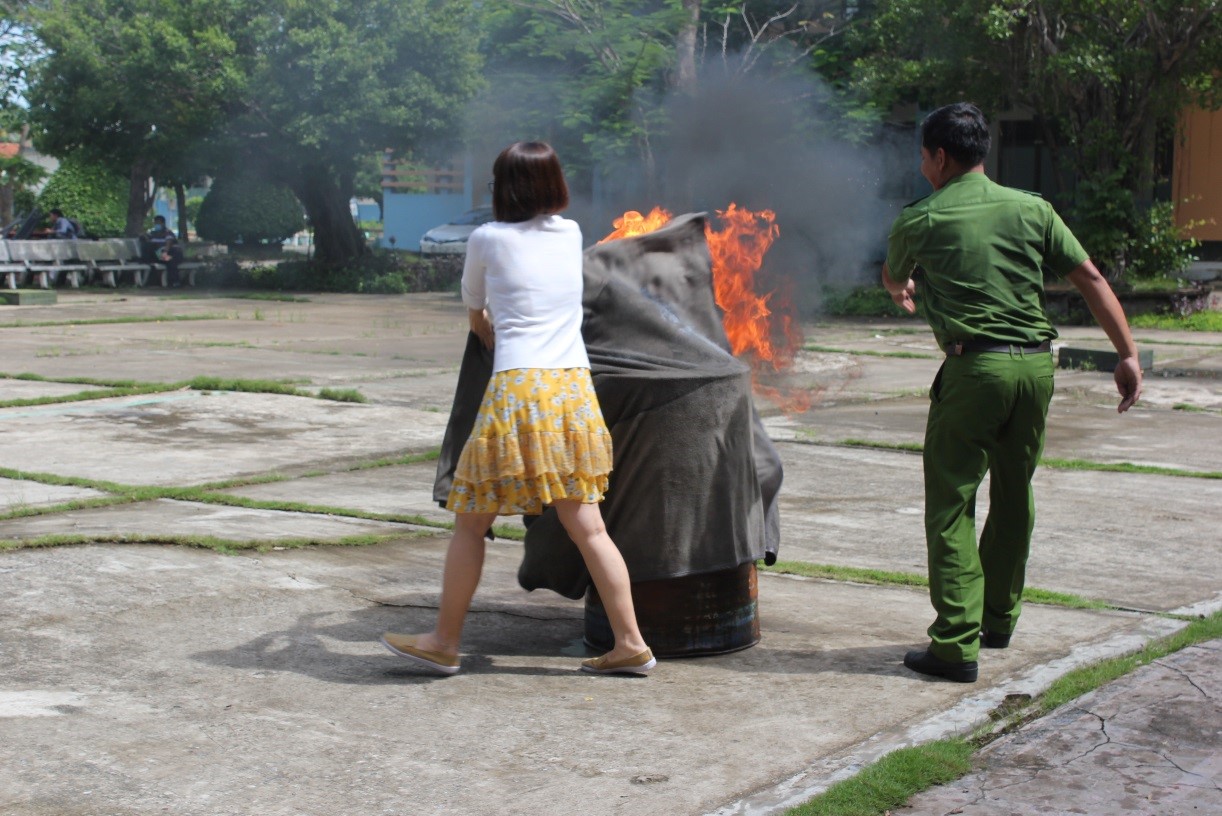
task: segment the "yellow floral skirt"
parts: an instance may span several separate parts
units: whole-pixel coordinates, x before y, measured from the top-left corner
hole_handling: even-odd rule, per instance
[[[545,506],[557,500],[574,499],[588,504],[602,501],[612,466],[612,440],[605,425],[588,368],[562,369],[516,369],[494,373],[486,390],[472,432],[460,455],[446,508],[459,513],[540,514]]]

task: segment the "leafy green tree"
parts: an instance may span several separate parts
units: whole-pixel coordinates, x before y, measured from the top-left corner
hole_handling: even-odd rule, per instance
[[[478,86],[478,61],[469,4],[458,0],[313,0],[309,3],[267,0],[247,26],[252,48],[246,52],[248,81],[236,103],[240,111],[228,131],[236,155],[295,192],[315,230],[317,260],[338,264],[369,251],[348,209],[362,161],[386,147],[402,151],[452,141],[458,134],[462,109]]]
[[[881,109],[909,101],[926,108],[967,98],[994,112],[1016,109],[1029,111],[1041,131],[1044,145],[1062,171],[1062,190],[1074,189],[1076,225],[1093,256],[1115,276],[1123,274],[1129,252],[1137,243],[1158,178],[1157,152],[1160,140],[1175,132],[1177,115],[1189,104],[1215,108],[1222,103],[1222,86],[1217,73],[1222,61],[1222,2],[1155,0],[893,0],[875,3],[867,24],[856,29],[851,47],[857,52],[855,82]]]
[[[306,227],[300,203],[286,186],[248,175],[217,178],[200,206],[196,228],[200,238],[230,245],[239,243],[247,245],[279,243]]]
[[[15,202],[23,192],[44,179],[47,174],[43,168],[18,155],[9,157],[0,157],[0,225],[9,224],[15,216]]]
[[[70,218],[79,220],[90,237],[112,237],[124,235],[127,202],[125,178],[106,166],[92,161],[88,156],[73,154],[63,159],[38,196],[38,206],[44,213],[56,207]]]
[[[154,194],[150,179],[174,175],[197,143],[224,121],[230,99],[238,92],[245,78],[236,59],[243,34],[244,5],[218,0],[50,0],[32,9],[33,24],[48,53],[32,69],[28,96],[38,147],[53,155],[81,154],[124,173],[128,177],[126,233],[134,236],[140,232]]]

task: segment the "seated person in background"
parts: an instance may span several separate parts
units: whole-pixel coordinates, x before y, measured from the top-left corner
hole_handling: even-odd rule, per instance
[[[173,237],[173,232],[167,227],[165,216],[157,215],[151,228],[141,236],[141,243],[143,251],[143,260],[150,261],[155,261],[159,259],[161,251],[165,244],[168,237]]]
[[[173,234],[169,234],[165,238],[164,242],[157,256],[159,261],[167,268],[167,284],[173,288],[181,285],[179,266],[184,259],[184,253]]]
[[[51,228],[50,233],[47,237],[55,239],[70,239],[78,237],[78,231],[72,221],[66,217],[60,209],[52,209],[49,213],[51,224]]]

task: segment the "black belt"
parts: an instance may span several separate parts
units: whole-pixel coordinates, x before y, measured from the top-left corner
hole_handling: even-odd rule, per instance
[[[949,356],[960,356],[966,353],[1017,353],[1021,354],[1036,353],[1046,353],[1051,351],[1051,341],[1045,341],[1039,344],[1027,345],[1011,344],[968,340],[970,341],[957,341],[946,344],[943,351]]]

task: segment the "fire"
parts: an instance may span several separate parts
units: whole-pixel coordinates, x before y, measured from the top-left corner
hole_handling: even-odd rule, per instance
[[[793,301],[786,292],[771,291],[761,295],[756,293],[756,277],[766,253],[780,233],[773,211],[741,209],[733,202],[724,210],[716,211],[723,227],[715,229],[711,223],[706,226],[706,238],[711,254],[715,301],[723,313],[723,323],[733,353],[750,359],[756,389],[779,403],[788,411],[806,411],[810,406],[810,395],[790,393],[759,383],[760,373],[780,372],[792,366],[796,352],[801,348],[803,338]],[[613,221],[614,230],[598,243],[651,232],[665,225],[673,216],[664,209],[655,206],[647,216],[630,210]]]
[[[614,230],[597,243],[602,243],[613,240],[640,235],[657,230],[672,219],[673,215],[661,207],[654,207],[646,217],[637,211],[628,211],[613,221]]]

